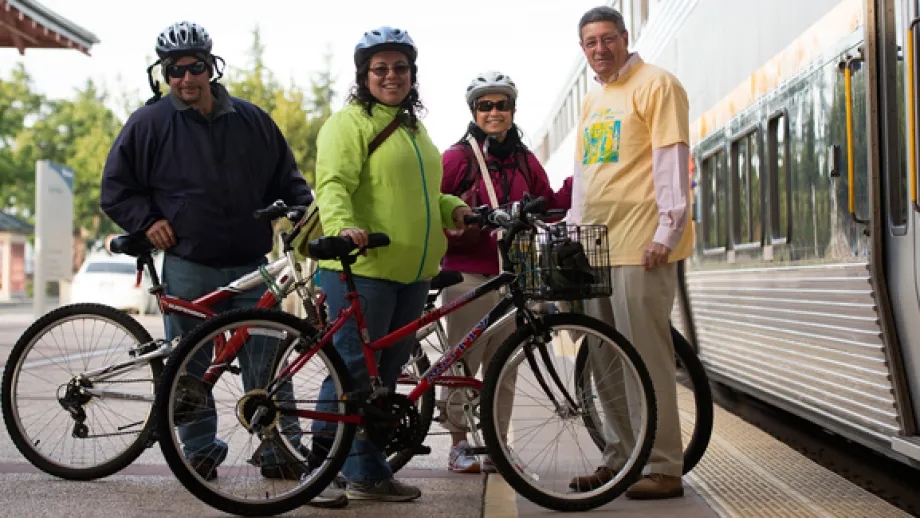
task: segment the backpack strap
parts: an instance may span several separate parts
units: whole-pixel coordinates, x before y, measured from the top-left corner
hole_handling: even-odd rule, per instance
[[[368,147],[368,156],[370,156],[402,123],[405,117],[404,112],[399,111],[392,121],[371,141]]]
[[[479,167],[470,145],[465,142],[453,145],[450,149],[461,149],[466,158],[466,167],[464,171],[464,175],[458,184],[455,194],[463,193],[470,189],[474,184],[477,176]]]
[[[533,194],[533,187],[532,176],[528,161],[528,153],[521,149],[515,151],[518,170],[524,175],[525,181],[532,196]]]

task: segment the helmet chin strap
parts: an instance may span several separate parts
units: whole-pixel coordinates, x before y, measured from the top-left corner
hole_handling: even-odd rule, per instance
[[[158,60],[147,68],[148,83],[153,93],[153,97],[152,97],[145,102],[145,105],[150,105],[156,103],[162,97],[162,93],[159,87],[160,83],[158,80],[154,80],[152,73],[153,69],[158,65],[161,64],[161,60]]]

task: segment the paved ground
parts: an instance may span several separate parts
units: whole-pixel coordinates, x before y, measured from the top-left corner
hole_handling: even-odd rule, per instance
[[[74,482],[61,480],[39,471],[25,460],[10,440],[6,427],[0,429],[0,516],[30,517],[35,516],[135,517],[170,516],[221,516],[219,512],[200,502],[177,482],[166,465],[157,446],[148,450],[133,464],[118,474],[105,479],[92,482]],[[454,475],[445,469],[449,441],[446,435],[433,435],[427,442],[433,449],[433,455],[414,459],[398,476],[405,482],[419,486],[423,492],[423,498],[409,504],[396,504],[353,502],[345,510],[325,510],[303,508],[291,516],[401,516],[406,518],[438,516],[479,517],[482,511],[483,475]],[[6,304],[0,306],[0,366],[4,365],[14,343],[33,320],[30,306]],[[162,336],[162,320],[159,315],[137,318],[155,338]]]

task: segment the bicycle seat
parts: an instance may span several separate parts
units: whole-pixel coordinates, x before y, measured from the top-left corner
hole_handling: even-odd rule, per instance
[[[156,248],[149,240],[144,232],[118,235],[110,241],[108,249],[115,254],[122,254],[134,257],[138,257],[152,253]]]
[[[442,270],[430,280],[430,290],[435,291],[440,291],[444,289],[458,284],[463,281],[463,275],[459,272],[447,270]]]
[[[355,244],[350,239],[337,236],[325,236],[309,241],[308,248],[311,256],[319,260],[323,260],[344,259],[353,251],[357,248]],[[389,245],[390,241],[389,237],[383,233],[370,233],[368,236],[368,244],[364,249],[372,249]]]

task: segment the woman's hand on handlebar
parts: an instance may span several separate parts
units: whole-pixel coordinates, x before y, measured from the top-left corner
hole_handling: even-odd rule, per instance
[[[365,230],[358,228],[347,228],[340,231],[339,237],[349,238],[358,248],[365,248],[368,244],[368,234]]]
[[[474,214],[471,208],[465,205],[457,207],[452,211],[452,219],[455,226],[457,230],[462,231],[467,227],[466,217],[474,215]]]

